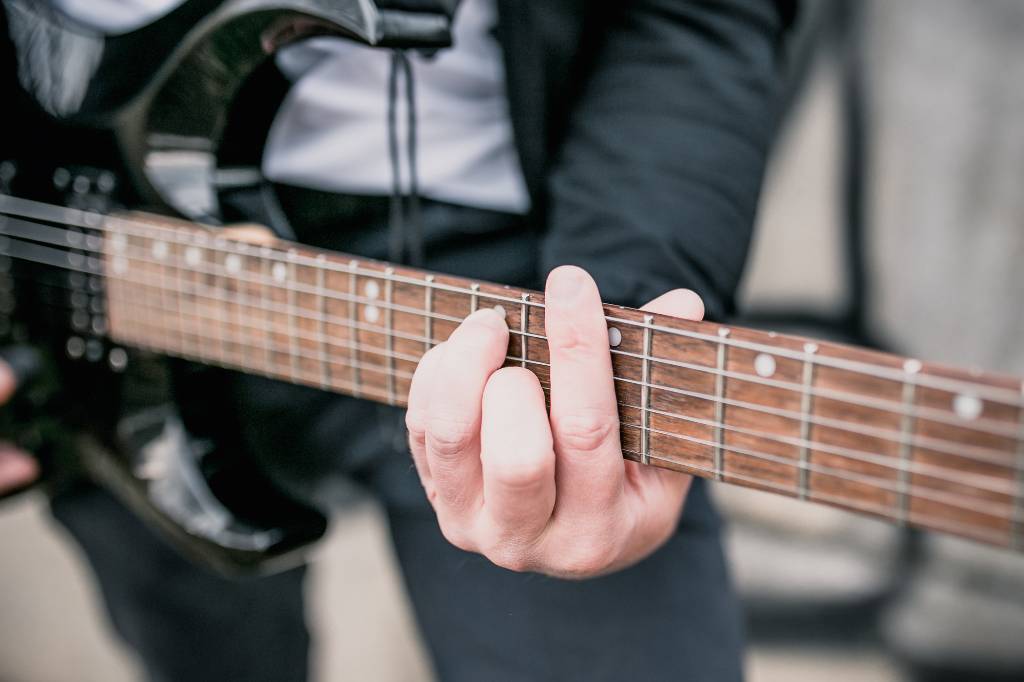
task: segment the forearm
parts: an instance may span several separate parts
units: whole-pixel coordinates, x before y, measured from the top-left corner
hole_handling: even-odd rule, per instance
[[[549,224],[542,251],[544,270],[562,263],[576,263],[593,273],[607,298],[635,305],[673,287],[688,286],[702,295],[713,318],[728,313],[746,255],[769,142],[773,130],[779,44],[788,17],[775,3],[751,0],[705,3],[651,0],[623,5],[608,20],[608,32],[571,118],[567,135],[548,182]]]

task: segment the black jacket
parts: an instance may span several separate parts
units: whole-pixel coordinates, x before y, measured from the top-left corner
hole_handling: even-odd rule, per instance
[[[792,17],[792,3],[769,0],[638,0],[605,3],[582,0],[498,0],[500,22],[497,33],[504,49],[511,114],[519,155],[540,224],[546,226],[541,248],[541,273],[563,262],[581,265],[594,274],[606,299],[637,305],[679,285],[694,288],[704,296],[710,317],[728,313],[746,256],[766,154],[775,121],[776,79],[783,32]]]

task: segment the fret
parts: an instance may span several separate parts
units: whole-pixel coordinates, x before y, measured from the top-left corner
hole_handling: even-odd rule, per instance
[[[922,368],[921,362],[909,358],[902,366],[906,375],[902,385],[902,414],[900,422],[899,468],[897,482],[898,507],[896,517],[896,521],[902,526],[908,522],[911,502],[910,490],[913,450],[915,394],[915,378]]]
[[[651,383],[651,364],[653,344],[651,325],[655,317],[646,314],[643,319],[644,323],[643,334],[643,356],[641,372],[641,422],[640,445],[640,462],[645,465],[650,463],[650,453]]]
[[[530,294],[523,292],[520,297],[520,360],[521,367],[526,368],[528,357],[528,327]]]
[[[263,246],[260,250],[262,277],[262,281],[259,285],[260,296],[266,325],[264,336],[264,374],[269,377],[275,376],[274,366],[273,333],[274,319],[272,311],[270,292],[272,277],[271,249]]]
[[[299,364],[296,311],[298,303],[297,298],[297,291],[294,283],[298,282],[295,261],[297,254],[294,250],[288,250],[287,255],[286,275],[282,283],[286,289],[289,357],[290,371],[292,378],[295,382],[300,374]],[[281,279],[279,274],[277,279]]]
[[[349,298],[348,313],[350,324],[351,340],[350,351],[352,382],[353,389],[351,394],[358,399],[362,395],[361,375],[359,364],[359,333],[358,326],[359,322],[357,301],[358,293],[358,261],[352,259],[349,263]]]
[[[231,331],[230,335],[232,339],[234,357],[233,362],[244,368],[249,367],[249,344],[246,331],[244,329],[244,318],[242,310],[242,294],[241,290],[244,280],[242,272],[244,268],[244,263],[241,246],[237,245],[235,253],[230,253],[225,256],[225,327]]]
[[[176,292],[174,297],[175,301],[174,309],[177,319],[177,326],[180,343],[179,348],[181,355],[188,355],[191,351],[190,345],[182,302],[186,288],[184,277],[185,269],[188,265],[190,254],[195,247],[191,245],[180,245],[177,263],[174,271],[173,284]]]
[[[426,312],[424,316],[424,354],[430,350],[433,344],[433,329],[434,307],[433,284],[435,279],[435,275],[426,275],[424,279],[424,289],[425,303],[424,308]]]
[[[225,291],[224,282],[224,269],[223,262],[219,259],[213,259],[211,266],[212,272],[212,285],[207,285],[207,293],[212,290],[218,294],[215,298],[205,298],[206,305],[210,308],[213,321],[210,327],[216,330],[217,350],[217,359],[220,365],[229,364],[228,345],[225,326],[223,321],[226,317],[226,305],[220,293]],[[214,242],[219,252],[223,252],[225,243],[222,237],[215,237]]]
[[[197,270],[192,273],[192,280],[194,295],[193,304],[197,310],[201,310],[206,305],[204,296],[206,285],[204,279],[204,274]],[[216,363],[221,355],[219,343],[219,339],[212,339],[216,342],[211,344],[204,343],[200,343],[201,349],[200,358],[205,362]],[[204,235],[201,239],[204,248],[208,255],[212,255],[209,249],[209,238]],[[199,330],[203,329],[203,325],[196,325]],[[209,278],[213,279],[215,276],[212,271]]]
[[[725,434],[724,430],[725,406],[724,402],[725,394],[725,375],[727,360],[727,347],[725,340],[729,337],[730,329],[720,328],[717,333],[720,338],[717,346],[716,357],[716,363],[717,373],[715,377],[714,428],[714,438],[715,444],[713,456],[713,467],[716,480],[722,481],[725,472],[724,451],[724,440]]]
[[[327,298],[326,294],[325,271],[327,260],[325,254],[318,254],[316,258],[316,275],[317,309],[320,317],[316,322],[317,333],[319,340],[320,388],[327,391],[331,386],[331,374],[329,362],[329,354],[327,349],[328,335],[326,321],[328,313],[326,303]]]
[[[799,468],[798,472],[799,480],[797,491],[799,500],[808,499],[809,493],[811,414],[813,407],[814,357],[819,347],[813,343],[807,343],[804,347],[806,357],[803,362],[802,371],[801,413],[800,429]]]
[[[387,400],[389,405],[395,405],[397,401],[395,390],[395,358],[393,349],[394,345],[393,327],[394,323],[393,294],[393,287],[394,269],[388,266],[384,271],[385,297],[385,338],[384,338],[388,370],[385,375]]]
[[[477,311],[479,303],[479,295],[480,285],[477,283],[470,283],[470,314],[471,314]]]

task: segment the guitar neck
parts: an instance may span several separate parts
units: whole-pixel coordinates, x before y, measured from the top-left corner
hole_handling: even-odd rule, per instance
[[[1019,379],[960,370],[836,344],[704,322],[692,322],[606,304],[624,457],[637,462],[849,509],[909,525],[943,531],[1017,549],[1024,548],[1024,452],[1022,384]],[[290,244],[260,246],[219,237],[193,225],[156,217],[108,218],[103,246],[110,335],[119,343],[393,405],[405,405],[415,365],[428,349],[444,340],[467,315],[482,307],[502,307],[511,331],[506,363],[534,371],[547,392],[550,379],[542,294],[346,256]]]

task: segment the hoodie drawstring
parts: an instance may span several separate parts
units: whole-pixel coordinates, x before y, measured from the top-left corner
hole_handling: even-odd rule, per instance
[[[389,260],[398,263],[407,263],[420,267],[424,261],[424,254],[417,167],[417,154],[415,91],[412,65],[405,50],[393,50],[388,85],[388,109],[387,114],[389,157],[392,176],[392,188],[389,211]],[[397,125],[398,80],[400,70],[404,76],[408,131],[406,155],[409,167],[409,194],[404,196],[401,185],[400,154]],[[406,198],[409,202],[406,212]]]

